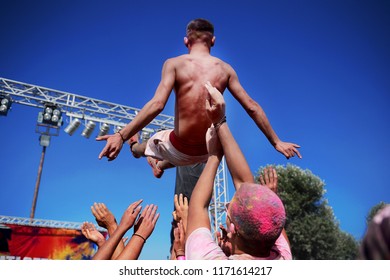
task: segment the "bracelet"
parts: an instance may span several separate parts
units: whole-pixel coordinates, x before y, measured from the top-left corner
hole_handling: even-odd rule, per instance
[[[124,144],[125,140],[126,141],[123,136],[120,132],[120,130],[117,131],[117,132],[120,136]]]
[[[226,122],[226,115],[217,123],[215,123],[213,124],[215,129],[218,130],[216,129],[220,129],[219,128],[222,124]]]
[[[184,249],[179,249],[175,250],[176,255],[179,256],[184,256],[185,254],[185,253]]]
[[[141,238],[142,240],[143,238],[144,243],[146,243],[146,239],[142,236],[140,234],[134,233],[133,236],[137,236]]]
[[[178,255],[177,260],[186,260],[186,257],[184,256],[179,256]]]

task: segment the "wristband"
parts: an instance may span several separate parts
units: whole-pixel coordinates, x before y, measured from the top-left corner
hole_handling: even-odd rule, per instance
[[[134,233],[133,236],[136,236],[141,238],[142,240],[143,238],[144,243],[146,243],[146,239],[142,236],[140,234]]]
[[[125,140],[126,141],[123,136],[120,132],[120,130],[117,131],[117,132],[120,136],[124,144]]]
[[[216,129],[220,129],[219,128],[222,124],[226,122],[226,115],[217,123],[215,123],[213,124],[215,129],[218,130]]]
[[[179,256],[178,255],[177,260],[186,260],[186,257],[184,256]]]

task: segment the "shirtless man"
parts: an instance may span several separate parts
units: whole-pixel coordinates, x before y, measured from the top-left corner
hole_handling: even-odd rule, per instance
[[[299,145],[281,141],[273,129],[260,105],[249,96],[239,82],[237,74],[231,66],[220,59],[210,55],[210,49],[215,44],[214,27],[209,21],[202,19],[194,19],[187,26],[184,42],[190,53],[167,59],[163,66],[161,79],[154,96],[142,109],[132,121],[116,134],[97,137],[97,141],[106,140],[106,145],[100,154],[99,159],[105,156],[109,161],[115,159],[119,153],[125,141],[129,141],[134,157],[147,156],[156,178],[161,177],[165,169],[175,166],[190,165],[195,163],[207,161],[208,156],[205,138],[205,134],[211,123],[207,116],[205,105],[207,94],[204,84],[208,81],[222,93],[227,88],[247,112],[277,151],[283,154],[287,159],[296,155],[300,158]],[[174,131],[166,130],[157,133],[145,143],[138,144],[137,133],[152,121],[156,116],[162,112],[173,89],[175,93],[175,118]]]

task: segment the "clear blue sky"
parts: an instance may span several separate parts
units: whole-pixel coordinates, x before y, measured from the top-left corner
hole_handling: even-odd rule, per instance
[[[215,24],[216,44],[211,53],[232,65],[248,93],[261,104],[279,137],[283,140],[300,144],[303,159],[294,158],[288,161],[272,147],[237,102],[226,92],[229,124],[253,171],[267,164],[284,164],[291,163],[310,170],[326,182],[326,196],[342,229],[360,239],[365,232],[365,218],[370,208],[381,201],[390,202],[390,190],[388,180],[389,140],[390,52],[390,1],[194,1],[0,1],[0,76],[10,79],[140,108],[151,98],[159,82],[162,64],[167,58],[188,52],[183,44],[186,23],[194,18],[205,17]],[[145,202],[158,204],[161,215],[155,230],[142,253],[142,259],[164,259],[168,255],[170,227],[175,170],[167,171],[160,181],[154,178],[146,161],[133,159],[126,146],[115,162],[99,161],[97,157],[105,144],[81,137],[81,129],[71,137],[62,131],[59,137],[53,137],[46,155],[35,218],[80,222],[94,220],[89,207],[94,202],[105,202],[119,220],[127,205],[142,197]],[[0,176],[0,215],[29,217],[41,151],[35,129],[38,109],[15,104],[8,116],[0,118],[1,137]],[[173,94],[163,113],[173,115]]]

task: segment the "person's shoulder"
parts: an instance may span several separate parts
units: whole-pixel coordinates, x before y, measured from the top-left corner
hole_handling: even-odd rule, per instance
[[[224,67],[225,70],[229,72],[233,70],[234,70],[232,66],[227,62],[223,60],[222,59],[215,56],[211,56],[213,60],[214,60],[219,63],[222,67]]]

